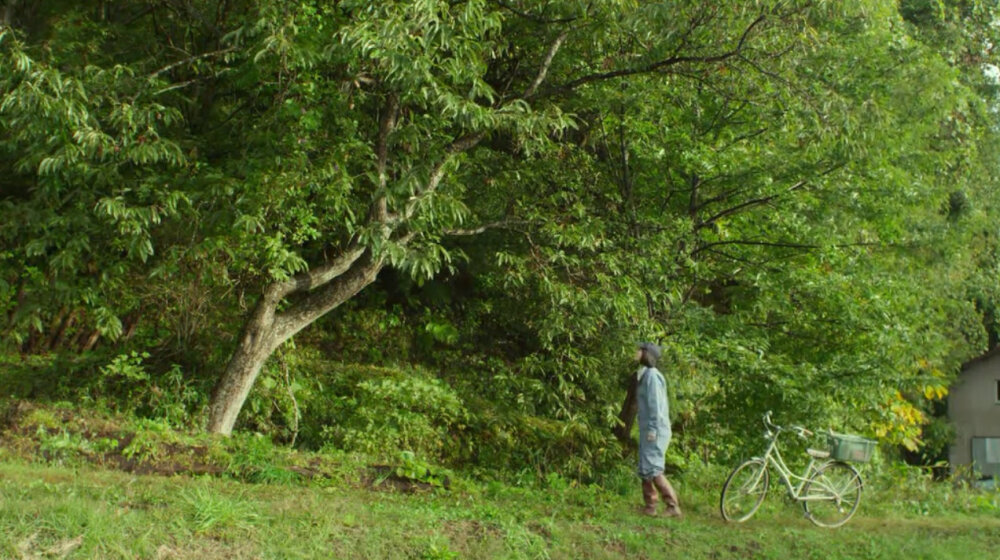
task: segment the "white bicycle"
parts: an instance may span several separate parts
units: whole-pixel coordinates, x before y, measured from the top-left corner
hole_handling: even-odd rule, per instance
[[[806,518],[820,527],[839,527],[848,521],[855,513],[860,502],[863,483],[858,471],[845,461],[867,462],[875,445],[874,441],[859,437],[826,432],[831,450],[806,449],[810,461],[801,475],[794,474],[785,463],[777,446],[780,433],[789,431],[805,439],[815,434],[800,426],[783,427],[773,424],[770,411],[763,417],[768,445],[763,456],[753,458],[736,467],[728,477],[723,487],[720,500],[720,511],[725,521],[742,522],[753,516],[763,502],[769,487],[771,468],[777,472],[791,499],[801,502]]]

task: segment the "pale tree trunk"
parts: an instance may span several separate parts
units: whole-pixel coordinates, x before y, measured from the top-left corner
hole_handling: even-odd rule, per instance
[[[375,257],[362,247],[353,244],[339,256],[288,281],[272,284],[266,290],[246,325],[236,351],[214,390],[209,409],[208,432],[230,435],[239,413],[262,367],[277,347],[301,330],[355,295],[374,281],[384,262],[381,257]],[[394,127],[399,108],[397,95],[388,95],[381,119],[375,147],[379,189],[384,191],[387,183],[388,137]],[[387,225],[389,217],[385,195],[376,199],[371,209],[371,224],[380,224],[387,240],[392,231]],[[281,313],[276,312],[278,306],[288,295],[305,294]]]
[[[304,274],[286,283],[276,283],[268,287],[256,305],[244,328],[237,348],[216,386],[210,403],[207,430],[212,433],[231,434],[241,409],[263,366],[277,348],[301,330],[355,295],[374,281],[383,266],[382,259],[360,258],[364,250],[356,249],[333,262]],[[308,294],[280,313],[276,309],[285,296],[300,292]]]
[[[222,376],[216,386],[212,396],[209,412],[208,432],[230,434],[239,412],[249,393],[263,365],[271,354],[281,343],[274,327],[275,312],[280,299],[275,297],[273,293],[266,293],[257,303],[241,334],[239,344]]]
[[[234,355],[215,388],[209,408],[208,431],[227,435],[231,433],[241,409],[262,367],[277,347],[301,330],[352,297],[373,282],[384,265],[384,261],[358,245],[352,245],[336,258],[297,276],[288,282],[275,283],[267,288],[245,327]],[[435,192],[444,176],[447,164],[454,156],[475,147],[487,133],[475,132],[456,138],[446,150],[443,158],[433,166],[426,185],[420,193],[411,197],[398,214],[390,215],[384,193],[375,200],[370,210],[369,223],[379,228],[387,241],[391,239],[397,228],[415,215],[420,201]],[[387,185],[388,137],[394,128],[399,111],[399,101],[396,95],[390,94],[383,109],[375,146],[378,191],[385,193]],[[287,297],[295,294],[303,295],[283,311],[277,312],[277,307]],[[392,240],[405,247],[417,233],[410,231]],[[544,79],[544,72],[564,34],[553,49],[540,76]]]

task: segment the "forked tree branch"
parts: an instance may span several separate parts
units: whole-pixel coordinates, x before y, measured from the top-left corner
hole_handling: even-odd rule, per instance
[[[446,165],[451,161],[453,157],[470,149],[478,144],[485,136],[486,132],[478,132],[465,135],[455,140],[446,148],[445,153],[441,160],[432,167],[426,187],[421,191],[413,195],[409,198],[401,216],[395,216],[395,222],[403,222],[410,219],[413,215],[419,202],[435,192],[444,177]]]
[[[321,265],[301,273],[297,274],[287,281],[275,283],[273,296],[279,300],[293,293],[309,291],[326,284],[345,273],[356,262],[361,258],[365,251],[364,246],[352,245],[335,258],[327,261]]]
[[[348,300],[374,281],[385,262],[382,257],[374,257],[368,249],[362,249],[362,256],[357,259],[333,280],[328,282],[307,294],[304,298],[296,301],[286,310],[275,314],[275,329],[279,337],[286,340],[334,308]]]
[[[748,200],[734,206],[721,211],[706,219],[699,222],[695,229],[699,229],[707,227],[722,218],[739,212],[747,208],[760,205],[765,204],[785,194],[793,192],[806,185],[806,181],[803,180],[796,183],[783,192],[755,199]]]
[[[685,63],[712,63],[724,61],[739,55],[742,51],[751,31],[758,25],[766,19],[766,15],[762,14],[749,24],[742,34],[737,44],[732,50],[715,55],[697,56],[674,56],[647,64],[642,66],[586,75],[570,81],[556,88],[557,91],[571,90],[581,85],[592,82],[605,80],[618,77],[656,72],[665,68]]]

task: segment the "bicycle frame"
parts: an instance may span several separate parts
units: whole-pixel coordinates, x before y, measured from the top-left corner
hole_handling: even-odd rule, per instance
[[[788,495],[793,499],[799,501],[822,499],[818,497],[810,497],[802,496],[802,491],[810,476],[829,461],[819,461],[811,455],[809,463],[801,476],[794,474],[785,462],[778,448],[777,443],[781,430],[773,430],[769,427],[767,437],[769,441],[766,451],[762,457],[753,457],[762,461],[779,472],[781,483],[786,487]],[[799,482],[796,487],[793,483],[793,479]]]

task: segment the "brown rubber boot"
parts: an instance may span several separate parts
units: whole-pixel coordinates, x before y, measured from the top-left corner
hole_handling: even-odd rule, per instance
[[[663,499],[665,506],[665,510],[664,515],[668,517],[681,517],[682,513],[679,505],[679,501],[676,493],[672,486],[662,473],[652,480],[653,485]]]
[[[653,480],[642,480],[642,487],[644,503],[644,507],[640,508],[640,513],[650,516],[655,516],[657,507],[658,500],[657,491],[655,486]]]

